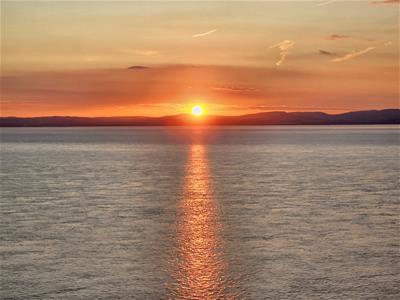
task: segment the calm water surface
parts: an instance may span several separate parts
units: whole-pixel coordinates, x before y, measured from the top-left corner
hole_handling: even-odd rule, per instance
[[[163,128],[152,127],[76,128],[3,128],[1,139],[1,290],[0,299],[374,299],[399,299],[399,128],[394,126],[266,126],[261,127]]]

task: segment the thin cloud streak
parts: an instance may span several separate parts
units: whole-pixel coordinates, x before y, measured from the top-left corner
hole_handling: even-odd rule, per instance
[[[223,91],[237,93],[246,93],[255,92],[259,91],[259,89],[248,87],[230,86],[215,86],[211,87],[212,90]]]
[[[319,52],[320,55],[333,56],[337,56],[337,54],[333,52],[331,52],[324,50],[320,49]]]
[[[155,50],[145,49],[120,49],[119,52],[122,53],[133,55],[146,56],[153,56],[159,54],[159,52]]]
[[[224,111],[228,110],[235,111],[246,111],[253,110],[261,112],[270,111],[314,111],[312,112],[319,111],[348,111],[360,109],[359,107],[351,106],[307,106],[295,105],[291,106],[285,105],[240,105],[218,104],[214,104],[209,107],[216,111]]]
[[[332,34],[330,35],[325,37],[324,39],[333,41],[338,40],[344,39],[348,39],[351,37],[347,35],[333,34]]]
[[[295,44],[295,42],[291,40],[285,40],[272,46],[269,48],[278,48],[281,50],[280,55],[280,60],[276,62],[276,65],[279,66],[284,62],[286,58],[289,53],[289,51]]]
[[[373,1],[370,1],[370,3],[375,4],[400,4],[400,0],[377,0]]]
[[[331,4],[335,2],[337,2],[337,0],[332,0],[324,2],[323,2],[316,5],[316,7],[326,6],[327,5]]]
[[[369,47],[367,48],[359,51],[353,52],[351,52],[341,57],[330,60],[333,62],[340,62],[352,59],[358,57],[367,53],[375,49],[377,47]]]
[[[217,31],[219,29],[212,29],[212,30],[202,33],[200,33],[192,35],[193,38],[201,37],[209,35]]]

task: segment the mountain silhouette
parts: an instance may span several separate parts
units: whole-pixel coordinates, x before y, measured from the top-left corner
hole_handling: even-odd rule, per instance
[[[0,117],[0,127],[19,127],[70,126],[174,126],[197,125],[345,125],[378,124],[400,124],[400,109],[386,109],[384,110],[379,110],[357,111],[339,114],[329,114],[321,112],[285,112],[281,111],[265,112],[235,116],[222,116],[208,115],[197,118],[189,114],[184,114],[159,117],[142,117],[138,116],[126,117],[84,117],[62,116],[36,117],[29,118],[9,117]]]

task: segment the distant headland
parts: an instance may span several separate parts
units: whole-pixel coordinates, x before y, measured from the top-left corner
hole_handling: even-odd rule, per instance
[[[10,117],[0,117],[0,127],[62,127],[85,126],[168,126],[205,125],[216,125],[220,126],[229,125],[351,125],[386,124],[400,124],[400,109],[385,109],[383,110],[375,110],[359,111],[337,114],[329,114],[321,112],[285,112],[281,111],[265,112],[235,116],[227,116],[205,115],[200,118],[195,118],[191,115],[185,114],[157,117],[143,117],[139,116],[123,117],[85,117],[63,116],[31,117],[32,118]]]

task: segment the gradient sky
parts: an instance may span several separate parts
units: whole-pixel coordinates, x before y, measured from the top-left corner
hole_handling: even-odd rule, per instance
[[[398,32],[399,3],[393,0],[337,1],[308,1],[218,2],[198,1],[194,2],[72,1],[28,1],[1,1],[2,72],[1,77],[1,116],[34,116],[57,115],[92,116],[165,115],[187,112],[194,103],[203,103],[208,113],[230,115],[273,110],[296,111],[322,111],[334,113],[354,110],[395,108],[399,106],[398,70],[399,41]]]

